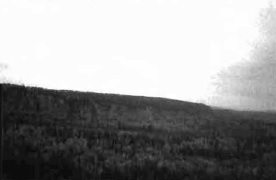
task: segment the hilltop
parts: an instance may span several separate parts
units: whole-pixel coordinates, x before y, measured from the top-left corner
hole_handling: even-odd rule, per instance
[[[79,180],[157,180],[161,179],[174,180],[210,180],[219,179],[234,180],[238,179],[243,180],[251,179],[256,180],[268,179],[274,180],[276,176],[275,170],[276,154],[276,113],[237,111],[212,107],[201,104],[161,98],[94,93],[90,92],[61,91],[32,87],[28,87],[9,84],[5,84],[3,93],[4,103],[4,157],[3,166],[5,179],[38,179],[42,180],[53,179],[62,180],[66,179]]]
[[[4,113],[7,117],[4,119],[9,119],[8,114],[20,114],[20,116],[26,116],[26,121],[30,117],[34,120],[32,116],[40,116],[43,120],[46,116],[57,122],[84,122],[89,125],[104,124],[115,125],[118,123],[149,126],[172,129],[179,129],[181,124],[187,128],[187,126],[193,126],[196,128],[208,122],[213,119],[213,113],[211,108],[203,104],[187,102],[162,98],[108,94],[59,90],[61,91],[32,87],[28,87],[9,84],[4,84]]]

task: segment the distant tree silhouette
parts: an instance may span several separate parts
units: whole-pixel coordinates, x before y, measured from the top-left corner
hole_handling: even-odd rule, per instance
[[[248,61],[244,60],[222,71],[218,74],[217,87],[217,93],[224,97],[228,96],[235,97],[239,101],[238,105],[263,110],[271,110],[275,108],[276,104],[276,86],[275,84],[276,78],[275,79],[276,64],[276,12],[275,5],[270,3],[267,8],[262,9],[259,15],[257,22],[259,29],[259,33],[258,37],[253,44],[252,48],[249,55]]]

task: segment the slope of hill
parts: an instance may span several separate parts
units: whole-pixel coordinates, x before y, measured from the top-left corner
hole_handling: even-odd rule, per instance
[[[191,126],[197,128],[201,125],[205,124],[211,120],[213,116],[211,108],[206,105],[167,99],[161,98],[140,97],[121,95],[76,92],[72,91],[64,91],[48,90],[40,88],[16,86],[17,85],[4,85],[4,99],[6,120],[10,118],[10,114],[19,114],[27,118],[30,117],[30,121],[34,121],[34,116],[40,116],[40,122],[42,117],[48,117],[56,123],[63,122],[85,123],[88,125],[104,124],[115,125],[119,123],[142,125],[149,125],[171,129],[176,128],[176,129]],[[178,126],[182,123],[182,127]],[[16,119],[12,118],[11,121]]]
[[[3,161],[5,179],[59,179],[132,180],[148,179],[153,180],[166,179],[179,180],[187,179],[191,180],[224,179],[230,180],[243,179],[248,180],[275,179],[276,175],[275,169],[276,165],[276,124],[271,114],[254,112],[241,112],[211,108],[205,105],[160,98],[140,97],[120,95],[49,90],[38,88],[4,84],[4,91],[4,163]]]

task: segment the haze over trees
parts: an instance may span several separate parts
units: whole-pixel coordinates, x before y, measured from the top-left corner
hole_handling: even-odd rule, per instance
[[[275,74],[276,70],[276,24],[275,26],[276,18],[276,10],[274,5],[272,3],[266,8],[261,11],[258,22],[259,32],[259,36],[255,43],[252,46],[251,55],[250,53],[249,59],[246,59],[223,71],[218,75],[217,87],[218,87],[217,94],[218,92],[219,97],[229,97],[224,99],[227,101],[237,102],[236,103],[234,108],[248,109],[269,110],[276,110],[276,78]]]

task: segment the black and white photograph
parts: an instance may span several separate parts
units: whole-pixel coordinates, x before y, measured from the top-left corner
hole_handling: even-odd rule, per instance
[[[0,180],[276,180],[276,0],[67,0],[0,0]]]

